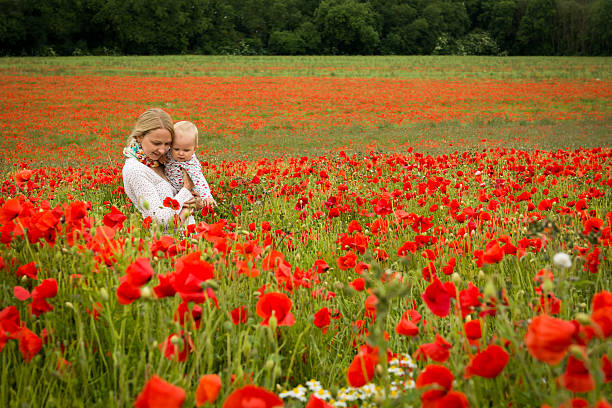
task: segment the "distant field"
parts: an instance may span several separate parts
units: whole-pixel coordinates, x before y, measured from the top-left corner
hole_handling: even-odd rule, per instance
[[[170,56],[155,57],[0,58],[0,88],[4,92],[0,104],[1,159],[5,166],[17,158],[38,167],[50,162],[61,166],[102,160],[109,162],[120,160],[120,151],[134,119],[149,106],[164,107],[176,120],[191,119],[201,130],[201,150],[213,160],[241,156],[253,157],[289,154],[318,155],[334,149],[361,150],[401,150],[412,147],[432,154],[500,145],[518,148],[546,148],[610,146],[612,78],[609,58],[445,57],[284,57]]]

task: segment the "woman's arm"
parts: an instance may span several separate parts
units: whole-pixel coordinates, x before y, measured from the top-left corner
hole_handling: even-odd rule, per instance
[[[174,197],[171,197],[179,203],[179,211],[163,206],[163,198],[160,198],[160,193],[156,187],[144,174],[140,174],[133,169],[129,169],[123,173],[125,187],[129,186],[132,192],[134,197],[130,197],[145,219],[149,216],[158,223],[165,226],[173,219],[175,215],[179,214],[184,204],[193,198],[189,190],[183,187]]]

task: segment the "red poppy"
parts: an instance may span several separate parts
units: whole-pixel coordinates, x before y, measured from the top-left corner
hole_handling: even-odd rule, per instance
[[[374,376],[375,367],[378,362],[378,348],[371,350],[362,349],[354,358],[348,368],[347,375],[347,380],[351,387],[360,387],[370,382]]]
[[[167,274],[158,274],[157,277],[160,283],[153,288],[155,293],[158,298],[170,297],[176,294],[173,284],[174,284],[174,274],[169,273]]]
[[[163,201],[162,205],[164,206],[162,207],[170,208],[176,211],[180,209],[180,205],[178,201],[170,197],[166,197]]]
[[[438,401],[446,395],[451,390],[454,377],[448,368],[438,365],[427,365],[417,378],[416,383],[416,388],[425,388],[429,389],[421,395],[422,406],[425,408],[434,407],[438,407]]]
[[[228,396],[223,405],[223,408],[242,408],[249,407],[266,408],[283,407],[283,401],[275,394],[262,388],[252,385],[248,385],[234,391]]]
[[[18,340],[19,344],[19,349],[23,357],[26,362],[30,362],[35,355],[39,352],[42,347],[42,339],[30,330],[24,327],[20,327],[17,331],[11,334],[11,337]]]
[[[440,317],[444,317],[448,315],[450,310],[450,296],[446,288],[436,276],[433,281],[425,290],[422,295],[423,300],[425,301],[431,312]]]
[[[337,266],[338,266],[340,270],[345,270],[354,268],[356,264],[356,254],[351,251],[350,251],[343,256],[340,256],[337,260]]]
[[[278,326],[292,326],[295,322],[295,317],[290,311],[292,303],[288,296],[283,293],[277,292],[271,292],[260,296],[256,306],[256,314],[264,320],[260,324],[265,326],[269,325],[269,321],[272,316],[276,317]]]
[[[217,400],[218,396],[221,386],[221,380],[219,376],[215,374],[208,374],[201,377],[198,384],[195,395],[196,399],[196,406],[199,407],[207,403],[213,404]]]
[[[560,384],[565,388],[575,393],[582,392],[589,392],[595,388],[595,383],[589,371],[583,362],[572,355],[570,355],[566,367],[565,371],[559,378]],[[587,358],[585,353],[582,358]]]
[[[121,229],[124,222],[127,218],[123,213],[114,206],[112,206],[110,212],[104,215],[103,220],[103,224],[109,227],[116,229]]]
[[[22,265],[18,268],[16,272],[18,277],[23,276],[27,276],[31,278],[32,279],[36,280],[37,278],[38,267],[37,267],[35,262],[30,262],[30,263]]]
[[[365,280],[362,278],[357,278],[354,280],[349,284],[354,290],[359,291],[363,291],[365,288]]]
[[[608,383],[612,381],[612,363],[608,357],[608,356],[604,354],[601,359],[601,363],[603,374],[604,372],[604,383]]]
[[[18,197],[7,200],[0,208],[0,225],[4,225],[19,215],[23,209],[20,201]]]
[[[478,345],[479,340],[482,336],[482,330],[481,323],[480,319],[476,319],[465,323],[464,326],[464,331],[470,345]]]
[[[123,305],[128,305],[140,298],[141,294],[140,289],[136,286],[131,285],[128,281],[121,283],[117,289],[117,295],[119,303]]]
[[[421,315],[415,310],[412,309],[404,313],[404,314],[395,328],[395,332],[400,335],[409,336],[414,336],[418,335],[419,329],[417,324],[421,319]]]
[[[153,270],[151,266],[150,262],[148,258],[138,258],[127,267],[126,272],[125,280],[133,286],[140,287],[144,285],[150,281],[153,276]]]
[[[577,326],[570,322],[544,315],[541,315],[534,318],[528,327],[524,340],[529,351],[532,356],[541,361],[551,364],[558,364],[565,356],[569,347],[573,342],[573,338],[577,331]]]
[[[153,375],[151,379],[147,382],[134,402],[134,408],[178,408],[183,405],[186,395],[185,391],[181,388],[166,382],[156,375]]]
[[[178,334],[172,334],[168,336],[164,342],[159,345],[159,349],[163,352],[165,358],[176,361],[181,362],[185,361],[188,355],[194,348],[193,342],[190,336],[183,331]]]
[[[422,344],[417,350],[414,354],[417,360],[424,359],[430,359],[439,362],[444,362],[449,359],[450,353],[450,348],[453,346],[448,342],[441,336],[437,333],[434,342],[430,343]]]
[[[599,328],[604,338],[609,338],[612,334],[612,293],[604,290],[594,295],[592,302],[592,310],[591,319]]]
[[[495,378],[505,367],[509,359],[509,355],[502,347],[495,345],[491,345],[483,351],[476,354],[469,362],[465,369],[465,378],[469,378],[474,375],[486,378]]]
[[[321,331],[325,334],[327,331],[331,321],[331,316],[329,308],[324,307],[314,314],[314,325],[323,330]]]
[[[485,248],[483,255],[483,264],[491,264],[500,262],[504,258],[504,253],[496,240],[492,240],[494,241],[489,242]]]
[[[20,286],[15,286],[13,289],[14,296],[19,300],[22,301],[29,299],[31,295],[29,291],[24,288]]]
[[[248,319],[248,309],[244,306],[239,306],[231,311],[231,318],[234,325],[242,324],[246,324]]]
[[[313,393],[307,403],[305,407],[306,408],[333,408],[333,406],[325,401],[316,397]]]

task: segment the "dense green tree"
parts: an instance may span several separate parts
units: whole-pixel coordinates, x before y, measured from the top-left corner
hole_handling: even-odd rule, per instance
[[[553,53],[553,49],[552,36],[554,28],[554,21],[556,10],[554,0],[529,0],[525,14],[521,20],[517,34],[517,48],[520,54],[531,55],[549,55]]]
[[[506,53],[517,54],[610,55],[612,44],[612,0],[159,0],[152,2],[145,0],[0,0],[0,55],[30,55],[131,54],[224,53],[243,54],[266,53],[293,54],[426,54],[434,52],[457,53],[492,53],[496,50]]]
[[[324,52],[334,54],[371,54],[375,52],[379,42],[379,35],[375,28],[375,16],[369,3],[361,3],[356,0],[323,0],[316,11],[314,16],[316,24],[321,34]]]

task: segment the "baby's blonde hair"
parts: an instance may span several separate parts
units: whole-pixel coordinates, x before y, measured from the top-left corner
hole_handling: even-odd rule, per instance
[[[152,131],[158,129],[165,129],[169,131],[172,138],[174,140],[175,132],[170,115],[161,109],[157,108],[151,108],[140,115],[135,124],[133,129],[128,138],[127,144],[130,145],[132,141],[147,134]]]
[[[186,135],[193,135],[195,142],[195,148],[198,149],[198,130],[196,126],[192,122],[188,121],[180,121],[176,123],[175,122],[174,127],[175,133],[180,133]]]

